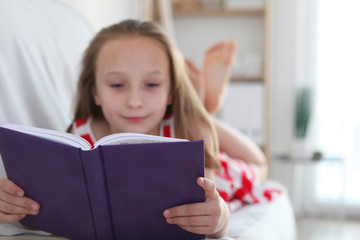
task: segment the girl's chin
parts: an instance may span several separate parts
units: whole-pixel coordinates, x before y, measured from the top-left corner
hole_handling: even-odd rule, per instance
[[[155,135],[159,135],[159,129],[153,129],[151,130],[144,127],[138,126],[128,126],[127,128],[123,128],[119,129],[116,128],[112,129],[112,133],[135,133],[142,134]]]
[[[147,134],[146,131],[145,131],[141,129],[123,129],[117,132],[122,133],[134,133],[143,134]]]

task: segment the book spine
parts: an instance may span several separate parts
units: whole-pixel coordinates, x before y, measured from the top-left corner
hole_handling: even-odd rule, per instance
[[[97,239],[115,239],[114,232],[112,226],[111,214],[109,211],[108,197],[107,195],[108,193],[106,185],[106,181],[103,170],[101,152],[100,148],[94,148],[96,149],[81,152],[85,175],[85,180],[87,184],[89,198],[91,206],[92,211],[92,215]]]

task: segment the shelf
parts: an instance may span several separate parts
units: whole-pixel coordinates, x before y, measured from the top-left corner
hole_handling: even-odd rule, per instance
[[[227,16],[238,15],[236,16],[243,15],[264,15],[265,10],[263,8],[259,8],[239,9],[215,9],[207,8],[209,9],[203,8],[197,8],[199,9],[193,8],[195,9],[174,9],[173,12],[174,16]]]
[[[232,76],[231,78],[231,82],[264,82],[264,77],[260,76],[254,76],[250,77],[242,76]]]
[[[226,0],[172,0],[172,11],[173,17],[179,20],[177,27],[183,30],[179,36],[181,44],[186,46],[192,42],[190,37],[195,37],[200,34],[189,34],[196,29],[201,29],[203,34],[202,37],[206,38],[207,34],[214,39],[219,39],[218,34],[223,33],[226,39],[230,36],[237,36],[241,44],[240,54],[245,54],[249,52],[261,53],[262,61],[261,71],[252,71],[246,72],[247,68],[234,71],[230,81],[233,85],[231,96],[233,97],[227,108],[223,109],[224,120],[227,121],[237,129],[242,129],[247,127],[246,131],[256,129],[261,129],[262,139],[250,134],[253,139],[258,141],[258,143],[269,160],[271,156],[271,115],[271,101],[270,83],[271,85],[272,21],[273,0],[264,0],[262,5],[242,5],[237,8],[229,8],[236,5],[226,5]],[[244,96],[243,91],[244,87],[249,87],[245,90],[253,91],[260,96],[253,100],[253,105],[257,109],[252,109],[250,105],[239,105],[238,96]],[[244,114],[253,116],[254,121],[250,125],[246,125],[246,122],[242,122]],[[233,113],[232,106],[240,107],[245,112],[239,116]],[[226,31],[222,31],[222,23],[228,23],[224,27]],[[260,36],[263,39],[257,38],[251,41],[252,38]],[[232,3],[241,4],[237,0]],[[188,52],[195,49],[189,47]],[[202,23],[205,29],[200,28]],[[195,45],[203,43],[198,41]],[[203,42],[209,42],[205,38]],[[246,0],[251,3],[252,0]],[[245,33],[241,35],[238,32]],[[250,64],[246,62],[242,64]],[[246,76],[248,72],[250,76]],[[257,110],[255,115],[254,111]]]

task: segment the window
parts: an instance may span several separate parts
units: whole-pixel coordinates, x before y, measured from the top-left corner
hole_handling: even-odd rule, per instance
[[[344,209],[349,207],[360,206],[360,191],[358,185],[360,181],[360,57],[360,16],[358,12],[360,8],[360,0],[318,0],[317,21],[318,30],[316,43],[317,49],[315,77],[317,81],[316,92],[316,103],[314,116],[315,144],[325,155],[325,160],[317,164],[313,172],[314,189],[312,195],[312,206],[330,206]]]

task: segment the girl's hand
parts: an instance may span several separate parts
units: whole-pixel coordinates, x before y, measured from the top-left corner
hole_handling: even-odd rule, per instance
[[[40,207],[38,203],[24,196],[24,191],[6,177],[0,178],[0,223],[7,223],[16,222],[24,218],[28,214],[34,215],[38,214]]]
[[[169,224],[176,224],[185,230],[195,233],[208,235],[208,237],[219,237],[226,236],[229,219],[229,210],[226,204],[219,195],[216,189],[213,181],[207,178],[203,178],[199,177],[197,180],[197,184],[203,188],[205,192],[205,202],[181,205],[165,210],[163,214]]]

